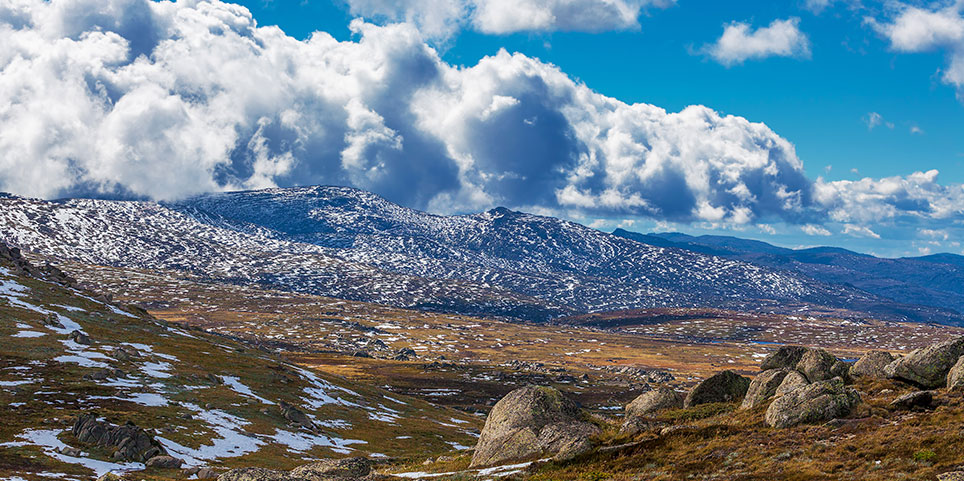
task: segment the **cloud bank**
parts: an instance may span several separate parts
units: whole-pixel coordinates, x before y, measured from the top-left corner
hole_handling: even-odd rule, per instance
[[[322,31],[301,42],[274,27],[259,27],[245,8],[217,1],[79,0],[10,0],[0,5],[0,190],[46,198],[83,195],[122,196],[169,200],[209,191],[314,184],[351,185],[375,192],[404,205],[441,212],[475,211],[500,205],[542,212],[754,226],[767,219],[812,226],[828,220],[853,224],[903,218],[941,221],[964,218],[962,187],[939,185],[936,171],[889,179],[834,183],[808,179],[792,144],[764,125],[695,105],[674,113],[649,104],[629,104],[598,94],[551,65],[523,55],[502,51],[466,68],[446,64],[411,23],[378,26],[357,20],[350,24],[357,40],[339,42]]]

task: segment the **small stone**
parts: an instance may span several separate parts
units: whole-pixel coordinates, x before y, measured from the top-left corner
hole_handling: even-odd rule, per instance
[[[890,406],[896,409],[908,410],[918,408],[927,409],[932,407],[933,401],[933,391],[917,391],[900,396],[890,403]]]
[[[174,469],[178,468],[183,464],[182,460],[166,455],[159,455],[151,458],[146,461],[145,466],[148,467],[163,469]]]

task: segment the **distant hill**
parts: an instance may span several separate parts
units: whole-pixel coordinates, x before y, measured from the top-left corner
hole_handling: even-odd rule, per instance
[[[703,253],[708,253],[765,267],[790,270],[827,283],[852,286],[867,292],[902,303],[932,307],[944,310],[952,317],[964,311],[964,256],[945,254],[894,259],[882,258],[834,247],[819,247],[795,250],[776,246],[764,242],[725,236],[692,236],[676,233],[639,234],[617,228],[614,235],[653,245],[665,246],[668,241],[672,247]]]

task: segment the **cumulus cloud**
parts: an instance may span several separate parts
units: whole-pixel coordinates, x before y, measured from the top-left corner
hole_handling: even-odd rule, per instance
[[[922,52],[940,49],[947,52],[947,65],[942,74],[942,81],[957,89],[958,97],[964,100],[964,14],[964,2],[959,1],[943,7],[924,8],[903,4],[897,4],[896,14],[891,18],[883,21],[868,17],[867,22],[888,39],[893,50],[900,52]]]
[[[519,32],[564,31],[596,32],[639,28],[638,18],[642,10],[648,8],[667,8],[675,4],[675,0],[417,0],[402,2],[379,0],[348,0],[350,13],[375,21],[406,22],[417,25],[422,33],[431,38],[447,38],[462,28],[470,28],[480,32],[492,34],[505,34]]]
[[[869,130],[873,130],[875,127],[883,125],[889,129],[894,129],[894,123],[885,120],[882,115],[876,112],[869,112],[863,119]]]
[[[723,34],[715,43],[704,46],[701,51],[723,65],[730,66],[744,63],[746,60],[759,59],[775,56],[809,58],[810,54],[809,39],[799,28],[799,18],[791,18],[784,20],[775,20],[768,26],[753,30],[748,23],[735,22],[725,26]]]
[[[801,227],[801,230],[808,235],[813,236],[831,236],[832,234],[829,230],[822,226],[813,224],[806,224]]]
[[[868,227],[851,224],[846,224],[842,233],[845,235],[850,235],[856,237],[864,237],[876,239],[880,239],[880,235],[875,232]]]
[[[467,67],[447,65],[411,23],[377,26],[357,19],[350,25],[356,40],[338,41],[322,31],[301,42],[275,27],[259,27],[244,7],[216,1],[158,2],[143,0],[59,0],[10,2],[0,5],[0,190],[47,198],[82,195],[174,199],[209,191],[314,184],[349,185],[370,190],[404,205],[446,213],[474,211],[501,205],[537,212],[593,219],[651,218],[659,222],[705,222],[717,225],[759,226],[782,222],[817,226],[827,219],[855,225],[907,218],[929,220],[964,219],[962,187],[938,185],[936,171],[878,180],[826,182],[807,178],[793,145],[765,125],[696,105],[673,113],[649,104],[627,104],[592,91],[554,66],[526,56],[502,51]]]

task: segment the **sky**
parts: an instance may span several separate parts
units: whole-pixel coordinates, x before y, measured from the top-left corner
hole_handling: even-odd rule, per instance
[[[835,245],[889,257],[964,250],[964,3],[836,0],[763,1],[585,0],[239,1],[67,0],[1,0],[0,5],[0,191],[47,198],[82,196],[170,200],[211,191],[317,184],[350,185],[372,191],[407,206],[442,213],[474,212],[500,206],[566,218],[598,228],[736,235],[792,247]]]

